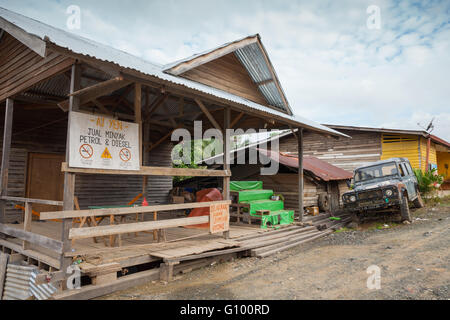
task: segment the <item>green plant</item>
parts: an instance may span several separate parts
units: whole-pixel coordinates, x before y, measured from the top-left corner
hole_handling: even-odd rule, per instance
[[[428,195],[433,193],[437,191],[442,183],[443,183],[444,179],[443,175],[436,174],[438,170],[434,169],[424,172],[420,169],[415,169],[414,172],[417,178],[418,182],[419,191],[420,191],[422,195]]]

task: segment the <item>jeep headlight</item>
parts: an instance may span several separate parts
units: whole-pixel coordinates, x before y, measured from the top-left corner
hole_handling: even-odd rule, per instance
[[[353,195],[349,197],[349,200],[352,202],[356,202],[356,197]]]
[[[391,197],[393,195],[393,191],[391,189],[387,189],[385,192],[385,194],[387,197]]]

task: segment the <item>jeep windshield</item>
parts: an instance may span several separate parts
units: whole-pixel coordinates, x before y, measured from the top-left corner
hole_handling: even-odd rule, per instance
[[[367,167],[355,170],[355,174],[354,181],[357,182],[367,181],[372,179],[385,177],[397,175],[398,171],[397,167],[395,163],[385,163],[387,164],[382,164],[374,166]]]

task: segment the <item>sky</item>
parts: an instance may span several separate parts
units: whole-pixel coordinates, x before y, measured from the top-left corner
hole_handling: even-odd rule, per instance
[[[214,1],[180,0],[128,1],[0,0],[0,6],[55,26],[112,46],[156,63],[165,64],[246,36],[259,33],[294,113],[320,123],[419,130],[434,118],[434,134],[450,141],[450,1],[377,1],[373,0],[305,1],[251,1]],[[80,7],[80,29],[68,30],[67,21],[70,16],[66,10],[71,4]]]

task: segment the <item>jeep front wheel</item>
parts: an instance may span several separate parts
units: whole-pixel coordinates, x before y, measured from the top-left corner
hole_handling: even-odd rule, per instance
[[[411,222],[412,219],[411,219],[407,196],[404,194],[402,197],[400,207],[400,211],[401,217],[403,221],[407,221]]]

